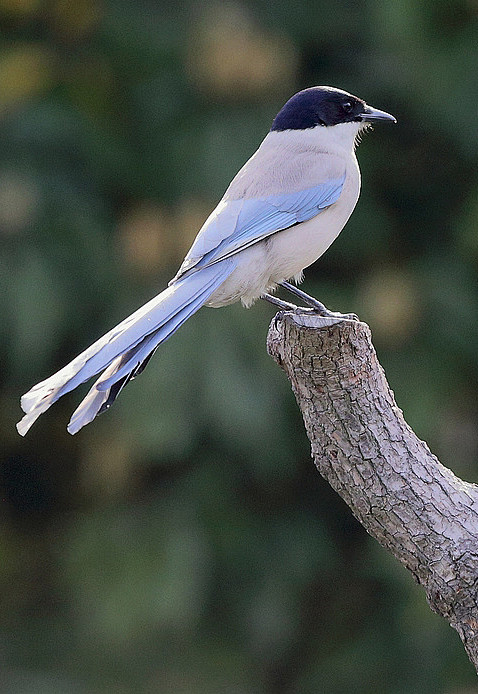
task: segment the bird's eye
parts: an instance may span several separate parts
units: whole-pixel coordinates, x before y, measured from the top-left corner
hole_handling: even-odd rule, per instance
[[[353,106],[352,103],[353,102],[347,101],[343,103],[343,107],[344,111],[349,112],[351,111]]]

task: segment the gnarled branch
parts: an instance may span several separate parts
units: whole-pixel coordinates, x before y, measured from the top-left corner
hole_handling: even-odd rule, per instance
[[[478,486],[463,481],[442,465],[406,423],[389,386],[372,344],[370,330],[365,323],[321,318],[314,314],[279,312],[271,323],[268,338],[268,351],[287,374],[303,416],[315,463],[320,473],[344,499],[365,529],[406,566],[425,589],[431,609],[447,619],[460,636],[471,661],[478,668]]]

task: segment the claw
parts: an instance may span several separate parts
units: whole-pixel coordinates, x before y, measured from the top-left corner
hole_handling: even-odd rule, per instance
[[[346,313],[344,314],[340,312],[336,312],[327,310],[327,312],[322,312],[316,311],[320,315],[324,317],[328,317],[336,319],[343,320],[355,321],[360,322],[360,318],[354,313]]]

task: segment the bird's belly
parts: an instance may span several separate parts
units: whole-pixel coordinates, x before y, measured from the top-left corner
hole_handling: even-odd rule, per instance
[[[354,156],[352,165],[347,172],[347,176],[342,193],[338,201],[311,219],[284,230],[277,232],[266,239],[236,254],[237,267],[221,286],[212,295],[207,305],[214,307],[218,307],[241,300],[247,307],[266,292],[273,290],[281,281],[299,277],[304,269],[316,261],[327,249],[339,234],[353,210],[357,201],[360,189],[360,174]]]
[[[339,224],[337,219],[327,210],[312,219],[278,233],[270,239],[271,275],[271,280],[276,283],[297,276],[307,267],[315,262],[328,248],[339,234],[345,222]]]
[[[215,308],[224,306],[241,300],[245,306],[249,306],[266,291],[274,286],[270,279],[270,270],[266,242],[262,241],[242,251],[235,256],[237,263],[236,268],[220,287],[212,294],[206,305]]]

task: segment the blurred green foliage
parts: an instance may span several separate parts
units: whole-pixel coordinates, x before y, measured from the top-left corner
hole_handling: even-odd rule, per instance
[[[358,207],[338,241],[307,274],[305,287],[335,309],[354,311],[371,324],[378,353],[410,425],[457,474],[477,481],[478,203],[478,4],[473,0],[358,0],[354,2],[173,2],[146,0],[0,0],[0,351],[1,520],[0,529],[0,688],[4,693],[281,694],[463,694],[474,689],[475,676],[455,633],[427,608],[425,597],[402,568],[366,534],[313,468],[301,420],[285,377],[265,353],[265,336],[273,311],[269,305],[201,311],[154,357],[145,375],[128,387],[113,410],[71,439],[64,426],[81,395],[71,393],[43,417],[24,441],[14,431],[20,394],[57,368],[165,285],[206,217],[237,170],[259,145],[279,107],[296,90],[314,84],[338,85],[395,114],[400,124],[366,135],[359,151],[364,187]]]

